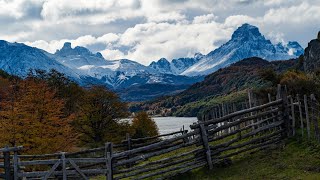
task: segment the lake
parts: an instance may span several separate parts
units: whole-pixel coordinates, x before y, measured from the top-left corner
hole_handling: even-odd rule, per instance
[[[189,130],[190,132],[190,128],[189,126],[195,122],[197,122],[197,118],[195,117],[152,117],[152,118],[156,123],[159,129],[159,133],[161,134],[165,134],[173,132],[178,131],[184,126],[185,130]],[[132,119],[124,119],[129,121]]]
[[[184,126],[185,130],[189,130],[190,132],[190,128],[189,126],[195,122],[197,122],[197,118],[195,117],[153,117],[153,118],[157,125],[159,129],[159,133],[161,134],[165,134],[173,132],[178,131]]]

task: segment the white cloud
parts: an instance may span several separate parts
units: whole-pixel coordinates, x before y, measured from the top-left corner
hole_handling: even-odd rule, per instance
[[[18,19],[22,17],[23,15],[20,8],[22,3],[22,1],[16,1],[18,0],[10,1],[1,0],[0,3],[0,15],[3,16],[7,16],[12,17]]]
[[[101,51],[101,53],[105,59],[109,59],[114,60],[121,59],[125,57],[124,53],[119,50],[106,49],[106,50]]]
[[[203,15],[194,17],[193,23],[195,24],[210,23],[215,21],[219,18],[213,14],[205,14],[207,15]]]
[[[158,22],[175,21],[180,21],[185,19],[186,18],[185,15],[183,15],[177,12],[167,12],[169,13],[164,13],[156,14],[156,13],[147,17],[147,18],[149,22]]]
[[[115,42],[120,39],[119,38],[119,36],[117,34],[111,33],[107,33],[109,34],[106,34],[102,36],[97,38],[97,41],[100,42],[107,44],[110,43]]]
[[[245,23],[256,24],[259,22],[259,18],[256,18],[256,19],[252,17],[245,15],[232,15],[234,16],[229,16],[225,21],[225,25],[228,27],[235,27],[240,26]]]
[[[294,6],[287,8],[270,9],[265,15],[264,17],[264,21],[270,23],[278,24],[282,23],[289,24],[296,23],[297,25],[303,22],[313,23],[319,21],[320,13],[320,4],[316,5],[312,5],[308,3],[305,2],[297,6]]]

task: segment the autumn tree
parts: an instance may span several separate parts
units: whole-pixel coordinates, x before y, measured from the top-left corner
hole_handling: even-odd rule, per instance
[[[319,84],[316,84],[316,81],[309,75],[299,71],[288,71],[286,72],[280,76],[280,84],[285,85],[286,85],[288,90],[290,94],[306,94],[315,93],[319,94],[317,92],[319,88]]]
[[[9,82],[1,92],[0,115],[0,121],[1,125],[0,130],[0,138],[1,146],[8,144],[12,146],[23,145],[26,152],[31,154],[40,153],[50,153],[60,151],[68,151],[73,147],[76,137],[71,125],[72,117],[66,117],[63,112],[64,104],[65,104],[64,100],[56,97],[56,91],[52,90],[45,81],[28,78],[17,82]]]
[[[158,127],[157,126],[153,119],[145,112],[138,112],[134,117],[132,122],[132,126],[134,133],[133,137],[135,138],[150,137],[159,135]]]
[[[46,81],[46,82],[50,88],[54,90],[56,93],[56,97],[64,99],[65,103],[64,112],[67,116],[74,114],[78,109],[78,105],[84,95],[84,89],[81,87],[76,83],[72,81],[63,74],[53,69],[48,72],[47,72],[43,70],[35,70],[30,72],[29,74],[29,78],[31,78]]]
[[[92,147],[102,146],[106,141],[113,142],[118,142],[122,140],[125,135],[129,130],[129,124],[120,119],[128,117],[128,113],[127,104],[120,101],[119,97],[113,92],[108,90],[104,87],[100,86],[94,86],[87,90],[83,99],[79,105],[79,111],[76,119],[74,122],[74,126],[80,134],[81,145]]]

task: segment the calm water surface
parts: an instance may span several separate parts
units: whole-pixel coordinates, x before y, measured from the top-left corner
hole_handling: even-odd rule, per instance
[[[189,127],[192,123],[197,122],[197,118],[195,117],[153,117],[152,119],[155,121],[159,129],[160,134],[164,134],[173,132],[178,131],[184,126],[185,129],[190,131],[190,127]]]

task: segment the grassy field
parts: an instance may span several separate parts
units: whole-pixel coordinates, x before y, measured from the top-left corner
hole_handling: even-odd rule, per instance
[[[227,179],[231,180],[248,179],[297,179],[305,180],[303,179],[320,180],[320,144],[312,142],[302,142],[298,139],[292,139],[287,141],[284,145],[275,149],[262,151],[252,154],[243,156],[239,156],[235,159],[232,159],[232,164],[224,167],[216,167],[210,171],[205,168],[193,171],[178,177],[172,178],[178,180],[217,179]]]

